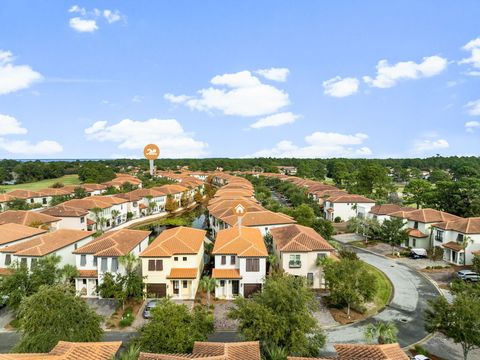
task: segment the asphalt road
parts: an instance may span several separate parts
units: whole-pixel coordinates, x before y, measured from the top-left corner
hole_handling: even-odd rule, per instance
[[[393,321],[399,329],[399,342],[402,347],[406,347],[423,339],[428,334],[424,328],[424,314],[428,300],[440,296],[437,288],[421,274],[405,265],[390,259],[358,249],[357,253],[362,260],[384,272],[393,284],[394,290],[394,295],[390,305],[376,315],[370,318],[359,322],[355,324],[327,329],[328,341],[325,354],[334,352],[333,344],[338,343],[355,343],[364,342],[363,333],[365,325],[377,321]]]

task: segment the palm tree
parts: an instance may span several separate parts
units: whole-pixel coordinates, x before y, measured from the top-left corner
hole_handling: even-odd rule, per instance
[[[140,347],[135,345],[131,345],[128,349],[121,352],[118,358],[115,357],[115,356],[110,359],[114,360],[116,359],[121,360],[137,360],[139,356],[140,352]]]
[[[276,256],[274,255],[268,255],[267,261],[268,261],[270,268],[270,272],[276,272],[278,265],[278,260]]]
[[[474,242],[472,238],[469,236],[464,235],[461,242],[459,242],[463,250],[463,263],[462,265],[466,266],[466,251],[465,251],[468,246]]]
[[[127,274],[131,273],[134,269],[138,263],[138,259],[133,253],[129,253],[119,257],[119,263],[124,266],[125,269]]]
[[[365,327],[364,337],[366,341],[371,342],[375,340],[380,344],[386,344],[398,342],[397,338],[398,330],[395,324],[391,321],[387,322],[380,321],[375,323],[370,324]]]
[[[111,215],[113,223],[113,226],[117,225],[116,224],[116,220],[119,215],[120,215],[120,211],[115,209],[111,211]]]
[[[207,276],[203,276],[199,283],[199,285],[200,289],[206,292],[207,296],[207,303],[209,307],[210,305],[210,295],[212,291],[214,291],[217,285],[217,281],[214,279]]]
[[[103,217],[100,217],[97,222],[97,230],[103,231],[105,225],[107,221],[107,219]],[[99,225],[99,230],[98,228]]]
[[[97,227],[100,222],[100,215],[102,211],[103,210],[99,207],[95,207],[91,209],[91,211],[95,216],[95,220],[97,224]]]

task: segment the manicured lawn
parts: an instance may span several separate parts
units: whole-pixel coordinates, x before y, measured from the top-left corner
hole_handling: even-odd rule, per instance
[[[368,314],[373,314],[384,308],[388,303],[393,293],[393,287],[391,283],[384,273],[369,264],[365,264],[370,273],[374,274],[377,280],[378,287],[376,296],[373,301],[376,307],[369,309]]]
[[[373,246],[377,244],[379,242],[375,240],[369,240],[367,245],[364,240],[359,240],[357,241],[349,242],[349,245],[352,245],[361,248],[366,248],[369,246]]]
[[[4,185],[0,186],[0,189],[7,191],[7,192],[13,190],[18,189],[29,190],[34,191],[50,187],[52,185],[57,182],[59,182],[65,185],[74,185],[81,184],[77,174],[73,174],[71,175],[66,175],[60,178],[43,180],[37,182],[12,185]]]

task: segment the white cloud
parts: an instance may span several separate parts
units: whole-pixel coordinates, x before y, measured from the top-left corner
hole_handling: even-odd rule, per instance
[[[164,94],[164,99],[165,99],[175,104],[181,104],[192,98],[189,96],[183,95],[179,95],[177,96],[169,93],[165,93],[167,94]]]
[[[151,143],[157,144],[161,150],[161,156],[167,158],[198,157],[206,155],[206,151],[208,144],[194,139],[193,135],[185,132],[180,123],[174,119],[151,119],[144,121],[140,121],[128,119],[124,119],[117,123],[109,126],[106,121],[98,121],[84,131],[88,139],[93,140],[97,140],[102,142],[107,141],[119,143],[118,148],[121,149],[136,150],[141,151],[146,144]]]
[[[470,41],[464,46],[462,48],[463,50],[471,52],[470,53],[470,57],[462,59],[459,63],[460,64],[469,64],[473,66],[475,68],[480,68],[480,37]],[[474,71],[468,74],[476,76],[478,72]]]
[[[13,65],[14,59],[13,54],[9,51],[0,50],[0,95],[6,94],[30,87],[34,83],[43,79],[43,76],[39,73],[35,71],[28,65]]]
[[[371,155],[372,151],[367,147],[362,145],[368,137],[366,134],[360,133],[350,135],[337,133],[315,132],[305,137],[306,146],[299,146],[290,141],[285,140],[278,142],[274,148],[262,150],[255,153],[250,156],[257,157],[297,157],[302,158],[347,157],[363,157]]]
[[[68,11],[69,13],[78,15],[69,19],[69,24],[71,28],[78,32],[85,33],[93,33],[99,29],[98,23],[102,20],[109,24],[115,23],[121,20],[125,20],[126,17],[117,10],[106,9],[102,10],[96,8],[90,11],[77,5],[73,5]]]
[[[469,115],[474,116],[480,116],[480,99],[477,100],[468,102],[465,106],[468,110],[467,110]]]
[[[299,118],[299,115],[294,114],[290,112],[286,112],[282,113],[278,113],[260,119],[256,122],[250,125],[251,128],[275,127],[295,122],[295,120]]]
[[[122,19],[122,16],[118,10],[113,11],[108,9],[107,9],[103,11],[103,15],[109,24],[119,21]]]
[[[55,154],[59,153],[63,151],[63,147],[56,141],[46,140],[35,143],[31,143],[25,140],[8,140],[0,137],[0,148],[8,152],[13,154],[28,155],[46,155]]]
[[[219,111],[227,115],[245,116],[245,117],[266,115],[274,113],[286,106],[290,103],[288,94],[282,90],[270,85],[264,84],[256,77],[252,75],[250,71],[242,71],[237,73],[218,75],[211,79],[211,84],[218,86],[199,90],[198,96],[194,97],[183,95],[176,96],[171,94],[165,94],[164,98],[174,103],[180,103],[184,104],[191,109],[201,111]]]
[[[0,135],[22,134],[26,134],[27,133],[27,129],[23,128],[21,125],[20,121],[13,117],[8,115],[0,114]]]
[[[335,97],[346,97],[354,94],[358,92],[359,82],[357,78],[348,77],[342,79],[339,75],[333,78],[323,82],[324,92],[327,96],[328,95]]]
[[[74,17],[69,20],[69,24],[71,28],[78,32],[87,32],[91,33],[96,31],[98,28],[96,21],[97,20],[89,19],[83,19],[79,17]]]
[[[414,150],[417,152],[428,152],[428,151],[444,149],[449,148],[449,144],[447,140],[443,139],[432,140],[426,139],[422,139],[424,140],[417,140],[414,144]]]
[[[289,69],[287,68],[270,68],[268,69],[261,69],[256,71],[256,73],[260,75],[269,80],[281,82],[285,82],[289,73]]]
[[[139,95],[134,95],[136,96],[133,96],[131,101],[135,103],[139,103],[142,102],[143,98],[143,97]]]
[[[467,132],[473,133],[475,130],[475,129],[480,127],[480,122],[478,121],[469,121],[467,122],[466,122],[464,126],[465,126]]]
[[[395,86],[399,80],[416,79],[435,76],[439,74],[445,70],[448,64],[447,59],[437,56],[431,56],[429,57],[424,57],[422,63],[416,63],[412,61],[400,62],[390,65],[387,60],[380,60],[377,65],[377,73],[375,78],[364,76],[363,79],[370,87],[389,88]]]

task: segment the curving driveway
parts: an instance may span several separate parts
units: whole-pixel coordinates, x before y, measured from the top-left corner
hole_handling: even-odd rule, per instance
[[[394,295],[392,301],[384,310],[370,318],[354,324],[341,326],[328,329],[326,331],[328,338],[324,354],[330,354],[334,353],[333,344],[338,343],[354,343],[365,342],[363,335],[363,328],[366,324],[377,321],[393,321],[399,329],[399,342],[402,347],[406,347],[423,339],[428,334],[424,328],[424,320],[423,316],[427,305],[427,301],[440,295],[436,287],[420,273],[397,261],[359,249],[354,248],[360,259],[384,272],[393,284],[394,290]]]

